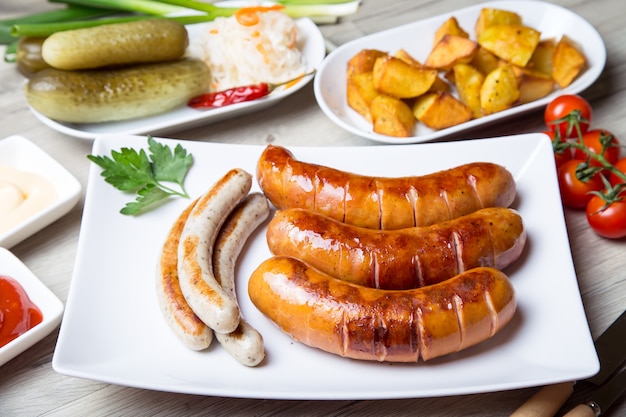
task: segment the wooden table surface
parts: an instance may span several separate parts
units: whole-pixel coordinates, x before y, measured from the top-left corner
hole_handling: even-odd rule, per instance
[[[536,391],[536,387],[499,392],[431,398],[360,401],[288,401],[210,397],[143,390],[61,375],[52,369],[51,361],[59,329],[0,368],[0,416],[134,415],[180,415],[360,415],[489,416],[508,415]],[[307,87],[273,107],[243,118],[170,134],[172,138],[214,142],[264,144],[270,141],[284,145],[372,145],[367,141],[337,128],[317,107],[311,82]],[[626,264],[624,240],[612,241],[598,237],[588,227],[583,213],[565,210],[567,227],[580,290],[592,336],[597,337],[625,308],[626,287],[624,283]],[[568,8],[590,22],[601,34],[607,49],[606,67],[597,81],[582,94],[594,107],[594,126],[610,130],[623,141],[626,137],[626,44],[626,18],[621,0],[558,0],[552,2]],[[91,142],[61,134],[40,123],[28,110],[22,90],[23,78],[12,64],[0,62],[0,138],[16,134],[32,140],[67,168],[83,185],[83,198],[90,164],[85,157],[91,150]],[[83,207],[82,199],[67,215],[11,249],[62,301],[66,302],[74,265]],[[359,14],[343,19],[339,24],[320,26],[324,36],[337,45],[362,36],[478,3],[474,0],[363,0]],[[537,110],[501,124],[471,132],[474,137],[485,137],[543,131],[542,110]],[[1,0],[0,19],[50,9],[56,6],[41,0]],[[626,402],[622,398],[606,416],[626,415]],[[574,396],[561,410],[561,414],[588,395],[584,392]]]

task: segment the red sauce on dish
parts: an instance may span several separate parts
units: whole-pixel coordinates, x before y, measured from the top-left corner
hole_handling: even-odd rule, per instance
[[[0,276],[0,347],[4,346],[41,322],[43,318],[41,311],[30,299],[21,285],[15,279],[4,276]]]

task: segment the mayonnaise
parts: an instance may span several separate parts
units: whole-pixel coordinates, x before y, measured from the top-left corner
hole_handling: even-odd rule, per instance
[[[45,178],[38,174],[30,172],[22,171],[10,166],[0,165],[0,234],[4,233],[50,206],[58,197],[53,185]]]

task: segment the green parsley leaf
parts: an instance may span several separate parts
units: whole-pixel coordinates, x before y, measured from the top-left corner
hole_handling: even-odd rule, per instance
[[[127,215],[138,215],[164,202],[171,194],[153,185],[148,185],[138,191],[136,201],[127,203],[125,207],[121,209],[120,213]]]
[[[153,138],[148,138],[149,145],[149,149],[152,153],[151,158],[153,165],[153,170],[154,176],[157,181],[168,181],[173,182],[183,187],[185,177],[193,161],[193,157],[179,144],[175,147],[173,155],[170,148],[157,142]]]
[[[149,136],[148,141],[148,147],[149,155],[143,148],[139,151],[131,148],[123,148],[118,151],[111,151],[111,157],[103,156],[87,155],[88,159],[102,168],[101,174],[105,181],[121,191],[138,193],[136,200],[127,204],[119,213],[127,215],[137,215],[156,207],[172,196],[189,197],[184,187],[184,181],[193,161],[193,157],[179,144],[175,147],[174,152],[167,146],[159,143]],[[178,184],[179,190],[172,189],[167,183]]]

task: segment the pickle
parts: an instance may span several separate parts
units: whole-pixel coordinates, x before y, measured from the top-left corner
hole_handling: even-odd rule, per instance
[[[176,21],[164,19],[150,19],[137,21],[112,24],[80,29],[57,32],[49,36],[42,45],[42,57],[52,67],[66,70],[87,69],[118,65],[165,61],[178,59],[183,56],[188,45],[188,35],[184,26]]]
[[[50,68],[39,71],[26,83],[25,94],[28,104],[35,110],[49,118],[62,122],[81,123],[93,123],[124,120],[161,113],[185,104],[191,98],[209,90],[209,68],[204,62],[194,59],[182,59],[172,62],[144,64],[114,69],[105,69],[74,71],[67,71]]]
[[[23,75],[29,78],[35,73],[43,69],[51,67],[43,60],[42,53],[42,45],[46,37],[21,37],[18,42],[16,54],[16,61],[18,69]]]

